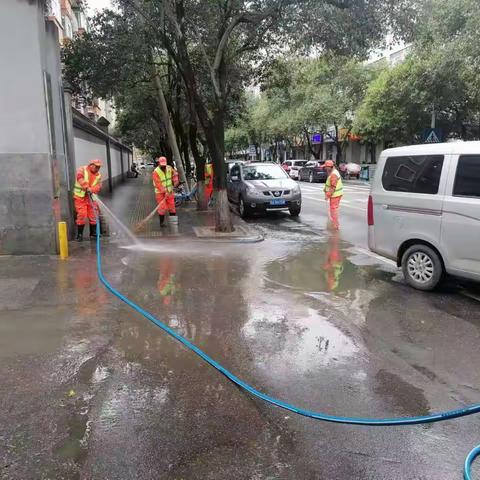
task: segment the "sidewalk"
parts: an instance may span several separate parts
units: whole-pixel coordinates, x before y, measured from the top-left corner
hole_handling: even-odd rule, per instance
[[[254,242],[263,239],[260,235],[237,215],[232,212],[232,220],[237,231],[230,234],[214,234],[213,230],[215,223],[214,210],[202,211],[196,211],[196,201],[182,203],[177,209],[178,220],[178,232],[171,229],[168,224],[168,218],[166,218],[166,227],[160,228],[158,214],[153,217],[137,235],[142,239],[165,237],[177,234],[186,237],[216,238],[225,240],[229,238],[233,241],[238,240]],[[156,205],[155,198],[151,182],[151,175],[148,173],[136,179],[130,179],[129,182],[117,189],[114,196],[106,202],[115,214],[133,231],[138,224],[152,212]],[[210,230],[211,234],[205,233]]]

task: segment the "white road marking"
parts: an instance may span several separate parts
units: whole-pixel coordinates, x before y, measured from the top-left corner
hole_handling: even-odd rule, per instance
[[[345,187],[344,185],[344,190],[349,193],[352,194],[364,195],[368,194],[370,190],[369,189],[361,188],[360,189],[349,187]],[[324,190],[323,187],[319,188],[317,188],[310,186],[300,186],[301,190],[304,191],[319,193],[323,193]]]
[[[380,255],[374,253],[369,250],[359,247],[353,247],[349,249],[349,251],[367,255],[378,260],[383,262],[391,266],[397,267],[396,262],[393,261],[387,258]]]
[[[366,213],[366,209],[364,208],[352,205],[349,204],[349,201],[342,200],[341,205],[345,206],[347,208],[355,209]],[[326,207],[326,202],[323,198],[319,198],[306,195],[303,195],[303,198],[305,198],[313,200],[324,203]]]

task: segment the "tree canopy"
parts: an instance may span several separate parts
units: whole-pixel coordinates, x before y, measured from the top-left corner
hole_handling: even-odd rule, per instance
[[[477,1],[471,0],[460,0],[456,2],[445,0],[436,0],[432,2],[431,16],[418,27],[417,35],[410,55],[405,62],[385,72],[370,85],[367,96],[356,114],[355,130],[364,137],[371,140],[389,139],[399,142],[408,143],[421,141],[421,132],[430,125],[431,113],[435,111],[436,125],[443,130],[444,137],[455,137],[467,140],[479,138],[480,102],[480,14]]]
[[[273,144],[280,140],[290,143],[299,138],[310,148],[310,153],[315,156],[319,154],[310,143],[310,136],[316,132],[323,132],[338,143],[337,148],[341,151],[344,139],[340,139],[339,129],[351,130],[355,111],[364,98],[368,87],[372,80],[377,77],[382,68],[378,66],[370,66],[351,58],[338,56],[324,56],[317,59],[279,59],[272,64],[261,86],[261,94],[252,102],[246,112],[227,133],[244,142],[242,148],[247,144],[259,142]]]
[[[278,56],[287,53],[291,55],[347,54],[358,59],[364,58],[370,49],[382,43],[388,30],[406,36],[413,31],[414,21],[421,12],[421,0],[127,0],[116,0],[117,12],[107,10],[93,18],[91,31],[69,44],[65,51],[66,74],[72,84],[88,95],[105,96],[134,94],[137,84],[153,79],[157,92],[164,125],[175,157],[179,157],[177,142],[171,142],[181,129],[172,130],[170,118],[174,104],[170,102],[170,114],[164,109],[163,93],[159,78],[163,63],[174,65],[181,83],[190,125],[198,126],[214,165],[216,189],[219,193],[217,227],[221,230],[231,229],[226,198],[226,166],[224,160],[225,143],[224,128],[237,114],[242,91],[255,80],[264,78]],[[309,115],[324,111],[323,106],[331,93],[321,89],[308,92],[305,86],[292,94],[300,96],[311,93],[314,100]],[[333,103],[338,110],[325,116],[338,117],[341,111],[346,115],[347,89],[355,94],[355,85],[342,85],[339,77],[337,87],[342,89],[343,101]],[[305,122],[304,115],[298,112],[295,117],[277,117],[278,127],[282,121],[298,125]],[[328,78],[329,72],[309,72],[307,60],[307,73],[316,81],[316,74]],[[250,129],[249,135],[261,139],[266,132]],[[315,119],[315,124],[328,121]]]

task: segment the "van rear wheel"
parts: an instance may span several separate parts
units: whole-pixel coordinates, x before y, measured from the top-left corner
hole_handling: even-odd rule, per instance
[[[406,282],[411,286],[419,290],[428,291],[434,290],[444,276],[444,271],[442,262],[438,254],[431,248],[425,245],[418,244],[412,246],[407,249],[402,258],[402,269]]]

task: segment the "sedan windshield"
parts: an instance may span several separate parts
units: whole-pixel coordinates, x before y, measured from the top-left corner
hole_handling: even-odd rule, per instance
[[[264,180],[283,179],[288,177],[281,167],[277,165],[249,165],[243,167],[243,174],[245,180]]]

